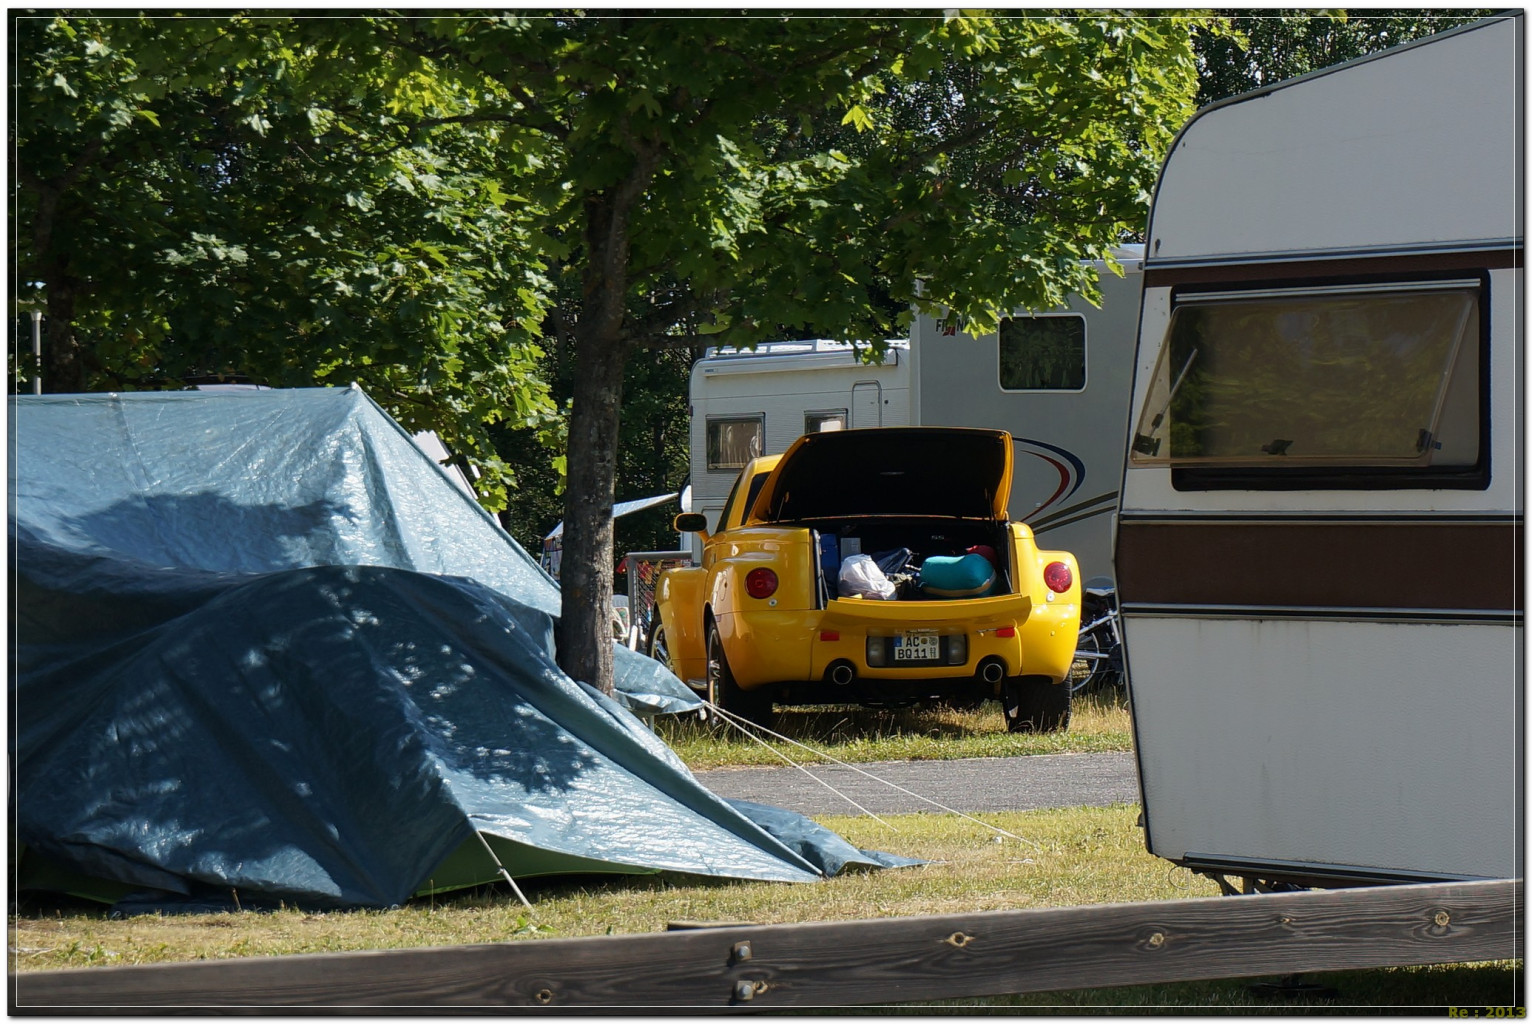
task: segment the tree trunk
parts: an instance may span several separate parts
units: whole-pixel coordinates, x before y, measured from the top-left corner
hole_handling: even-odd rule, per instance
[[[622,386],[626,359],[621,340],[610,335],[589,337],[583,326],[577,332],[575,385],[569,426],[563,544],[561,563],[562,608],[558,660],[565,673],[610,694],[613,689],[614,654],[610,617],[614,562],[612,506],[614,501]]]
[[[626,310],[629,211],[648,180],[648,172],[642,162],[621,188],[589,197],[585,204],[585,264],[580,319],[575,328],[575,375],[567,452],[567,483],[561,568],[562,606],[557,659],[565,674],[612,694],[614,655],[610,616],[614,564],[612,507],[614,499],[622,387],[629,346],[622,333]]]
[[[82,284],[71,269],[68,251],[55,251],[53,244],[55,226],[61,218],[71,216],[61,205],[73,186],[96,167],[105,144],[99,137],[86,145],[77,159],[62,176],[46,181],[25,175],[25,186],[35,192],[37,205],[32,231],[33,257],[39,261],[46,308],[46,321],[41,373],[44,390],[53,393],[76,393],[85,391],[87,376],[84,353],[80,348],[74,329],[75,303]],[[17,171],[12,154],[13,177]]]
[[[86,373],[81,352],[74,332],[75,282],[64,272],[54,272],[51,268],[44,276],[44,295],[46,302],[45,336],[43,342],[41,375],[44,390],[50,393],[77,393],[85,391]]]
[[[40,259],[45,311],[45,325],[41,364],[34,371],[40,373],[44,390],[51,393],[77,393],[85,390],[86,375],[81,352],[74,331],[75,300],[78,283],[68,269],[66,253],[56,253],[51,250],[54,224],[58,215],[58,191],[55,187],[35,187],[38,194],[38,204],[33,232],[33,249]]]

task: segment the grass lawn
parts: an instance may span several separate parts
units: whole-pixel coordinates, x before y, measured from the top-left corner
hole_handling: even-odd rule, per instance
[[[976,711],[937,709],[873,710],[852,706],[778,708],[773,731],[842,761],[859,763],[895,760],[927,760],[1132,750],[1130,711],[1120,690],[1076,700],[1068,730],[1043,734],[1009,734],[997,702],[988,702]],[[690,717],[658,719],[655,730],[693,770],[742,765],[782,765],[782,758],[732,725]],[[811,760],[802,749],[776,740],[775,745],[796,761]]]
[[[200,916],[109,919],[100,907],[24,902],[11,917],[12,969],[31,970],[353,950],[380,949],[658,932],[671,920],[748,921],[765,924],[935,914],[1214,896],[1214,883],[1171,866],[1145,852],[1135,806],[986,814],[982,820],[1022,839],[1006,839],[980,824],[945,815],[921,814],[890,817],[890,828],[868,818],[827,816],[818,819],[858,845],[923,858],[922,867],[860,873],[805,885],[730,882],[663,875],[631,878],[562,879],[523,883],[534,907],[530,913],[506,890],[493,887],[419,901],[395,910],[313,913],[293,909]],[[1308,977],[1334,990],[1328,997],[1291,997],[1256,991],[1247,980],[1042,994],[922,1007],[919,1012],[1023,1012],[1060,1008],[1241,1008],[1248,1012],[1324,1012],[1331,1008],[1516,1004],[1522,981],[1519,961],[1463,966],[1356,971]]]

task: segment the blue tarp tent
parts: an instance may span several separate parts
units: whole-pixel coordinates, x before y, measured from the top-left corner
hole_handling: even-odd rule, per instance
[[[557,584],[358,388],[12,398],[13,748],[15,819],[23,854],[19,881],[159,907],[227,898],[318,906],[390,906],[417,894],[493,880],[555,873],[672,871],[747,879],[814,880],[852,863],[878,866],[906,861],[858,850],[804,818],[713,797],[628,708],[561,674],[553,658]],[[617,646],[623,702],[646,713],[684,708],[696,698],[658,664]]]

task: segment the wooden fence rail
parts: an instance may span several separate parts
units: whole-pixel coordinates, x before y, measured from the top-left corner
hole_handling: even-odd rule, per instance
[[[790,1007],[868,1005],[1150,983],[1522,957],[1522,881],[1517,879],[775,926],[736,925],[654,934],[106,968],[12,974],[12,1013],[60,1013],[289,1007],[332,1010],[566,1008],[692,1008],[765,1010]]]

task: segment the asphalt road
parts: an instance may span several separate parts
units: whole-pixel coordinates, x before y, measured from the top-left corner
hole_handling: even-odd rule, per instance
[[[806,768],[742,767],[695,772],[702,784],[720,796],[768,804],[808,814],[898,813],[951,810],[967,813],[1137,803],[1140,799],[1133,754],[1119,753],[1045,755],[941,761],[878,762],[848,767],[835,765]]]

